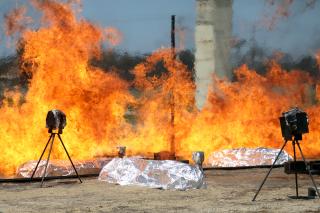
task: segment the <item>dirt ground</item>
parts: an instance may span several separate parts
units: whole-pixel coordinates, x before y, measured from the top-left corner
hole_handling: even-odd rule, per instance
[[[44,188],[40,188],[38,183],[28,183],[18,184],[6,183],[0,184],[0,212],[320,212],[320,199],[306,200],[294,200],[287,197],[295,194],[294,175],[288,175],[283,172],[283,168],[275,168],[255,202],[251,201],[257,188],[268,169],[224,170],[213,170],[205,171],[207,185],[207,189],[203,189],[183,191],[151,189],[147,188],[132,186],[122,186],[100,182],[95,178],[84,179],[84,183],[80,184],[74,180],[68,180],[50,181],[46,182]],[[300,195],[307,195],[307,190],[311,183],[307,175],[299,175]],[[320,183],[320,176],[315,176],[316,183]]]

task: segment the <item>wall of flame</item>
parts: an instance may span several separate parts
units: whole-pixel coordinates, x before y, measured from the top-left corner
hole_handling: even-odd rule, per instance
[[[237,81],[228,82],[215,78],[203,111],[198,111],[194,104],[195,86],[186,66],[178,60],[174,60],[170,49],[158,49],[142,63],[136,66],[132,71],[136,76],[132,84],[119,78],[115,70],[103,71],[89,64],[92,58],[99,58],[102,42],[108,41],[113,45],[119,42],[117,35],[121,36],[116,29],[105,29],[82,18],[73,1],[63,2],[51,0],[45,1],[32,0],[32,5],[42,13],[41,26],[36,30],[21,26],[25,10],[15,11],[7,16],[8,35],[20,30],[20,37],[17,48],[20,59],[20,70],[30,76],[28,93],[23,98],[19,90],[6,92],[0,111],[0,133],[1,137],[0,174],[13,175],[18,166],[29,160],[37,159],[41,153],[48,136],[45,126],[45,118],[47,111],[56,108],[65,112],[67,116],[67,126],[62,136],[72,157],[76,159],[87,159],[99,156],[115,154],[117,145],[127,146],[128,154],[149,156],[154,152],[169,150],[171,135],[175,134],[175,145],[176,155],[190,160],[192,151],[202,150],[208,155],[214,151],[227,148],[250,147],[281,147],[282,141],[278,119],[282,112],[293,106],[299,106],[310,115],[310,134],[304,135],[303,150],[308,157],[319,157],[320,153],[319,139],[320,121],[317,117],[320,111],[318,100],[320,95],[316,79],[312,79],[308,74],[297,70],[285,71],[274,61],[270,61],[268,73],[261,75],[243,65],[234,72]],[[128,122],[125,118],[129,105],[135,109],[137,120],[135,124]],[[160,61],[167,71],[160,76],[150,75]],[[65,154],[60,146],[56,146],[52,158],[66,158]],[[174,103],[175,119],[174,127],[170,124],[172,105]],[[139,95],[135,96],[129,91],[131,86],[139,90]],[[30,23],[30,17],[26,23]],[[290,154],[291,149],[287,148]],[[316,91],[315,96],[312,91]]]

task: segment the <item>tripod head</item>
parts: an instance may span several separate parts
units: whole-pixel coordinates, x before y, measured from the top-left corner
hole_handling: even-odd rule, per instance
[[[293,141],[302,141],[302,134],[294,134],[293,137]]]

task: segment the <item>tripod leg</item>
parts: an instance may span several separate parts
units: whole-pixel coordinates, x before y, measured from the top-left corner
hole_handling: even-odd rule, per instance
[[[298,180],[296,166],[296,161],[297,163],[296,158],[296,151],[295,147],[296,143],[296,140],[293,140],[292,143],[294,155],[294,162],[295,178],[296,194],[297,199],[298,197]]]
[[[320,199],[320,194],[315,182],[311,173],[310,169],[307,164],[301,148],[299,143],[297,140],[297,144],[301,155],[305,164],[306,168],[308,171],[310,177],[317,193],[317,194]]]
[[[34,176],[40,162],[45,152],[50,141],[52,137],[52,134],[51,134],[47,143],[40,157],[34,170],[32,174],[31,178],[32,180]]]
[[[50,147],[48,155],[46,164],[44,172],[42,177],[41,184],[41,188],[43,185],[44,178],[46,174],[49,161],[52,149],[53,144],[54,142],[55,134],[53,134],[52,139],[50,146]]]
[[[264,184],[271,172],[275,164],[283,150],[287,143],[287,140],[285,140],[285,141],[277,156],[276,157],[276,158],[273,163],[264,179],[261,184],[254,197],[252,200],[252,201],[256,201],[255,200]]]
[[[81,184],[82,182],[82,180],[81,180],[79,175],[74,165],[68,152],[64,144],[60,135],[59,133],[58,136],[58,137],[61,142],[66,153],[68,157],[70,162],[71,162],[73,168],[80,182]]]
[[[297,163],[296,158],[296,148],[295,150],[296,141],[293,141],[292,143],[293,147],[294,157],[294,163],[295,177],[296,194],[297,199],[299,195],[298,192],[298,180],[296,166],[296,161]]]

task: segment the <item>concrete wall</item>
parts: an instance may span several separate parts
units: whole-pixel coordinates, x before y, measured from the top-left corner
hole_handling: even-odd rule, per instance
[[[231,79],[232,74],[229,57],[230,57],[230,42],[232,34],[232,0],[197,0],[197,16],[195,34],[196,52],[195,56],[196,82],[197,87],[196,98],[196,102],[199,109],[202,108],[206,100],[209,87],[212,83],[212,77],[214,72],[218,77],[223,78]]]

